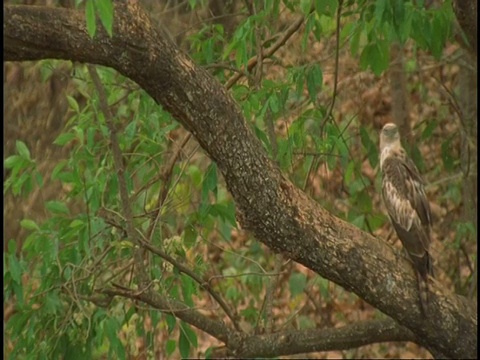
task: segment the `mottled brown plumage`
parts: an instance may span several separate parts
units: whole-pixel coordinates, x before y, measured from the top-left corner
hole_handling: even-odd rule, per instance
[[[429,252],[430,244],[430,238],[431,216],[429,204],[424,189],[424,183],[414,163],[407,155],[401,144],[398,129],[395,124],[389,123],[383,127],[380,136],[380,165],[383,177],[382,186],[382,196],[393,226],[397,234],[413,263],[417,274],[422,312],[426,314],[428,303],[428,276],[434,276]]]

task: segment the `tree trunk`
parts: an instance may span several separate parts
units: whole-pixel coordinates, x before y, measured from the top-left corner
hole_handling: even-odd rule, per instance
[[[478,171],[477,152],[477,65],[472,56],[465,52],[465,54],[461,59],[459,78],[459,88],[460,94],[459,99],[461,122],[461,167],[464,175],[463,192],[463,217],[465,222],[473,224],[475,230],[478,228],[477,215],[477,183],[478,179],[477,172]],[[472,297],[477,287],[476,274],[477,272],[475,260],[474,273],[470,290],[470,297]],[[472,242],[476,240],[470,235],[468,238],[462,239],[462,247],[467,242]]]
[[[403,47],[399,42],[394,42],[391,46],[391,63],[389,71],[390,79],[390,85],[392,97],[392,116],[396,125],[399,126],[401,137],[404,141],[404,145],[408,146],[411,151],[412,139],[413,141],[410,123],[410,119],[408,109],[408,99],[406,87],[406,83],[404,65]]]

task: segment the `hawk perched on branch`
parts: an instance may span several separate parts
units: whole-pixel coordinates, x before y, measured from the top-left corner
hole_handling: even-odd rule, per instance
[[[433,270],[429,252],[430,240],[431,213],[424,189],[424,183],[414,163],[407,155],[401,144],[399,132],[397,126],[392,123],[388,123],[381,129],[380,140],[380,165],[383,177],[382,186],[382,196],[392,224],[397,234],[408,254],[416,270],[420,295],[420,302],[422,311],[425,315],[428,304],[428,275],[433,276]]]

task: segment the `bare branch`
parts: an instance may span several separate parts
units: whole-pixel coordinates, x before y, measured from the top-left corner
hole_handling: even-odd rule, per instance
[[[290,37],[298,30],[303,23],[306,18],[302,16],[294,22],[274,44],[268,49],[263,53],[263,59],[270,57],[287,42]],[[228,80],[225,86],[228,89],[232,87],[242,76],[242,72],[238,72]],[[250,72],[257,64],[258,56],[254,56],[248,61],[247,66],[247,72]]]
[[[196,282],[211,295],[224,311],[227,316],[229,317],[237,331],[241,331],[237,319],[238,315],[232,311],[222,298],[211,286],[209,281],[205,281],[193,271],[189,268],[179,262],[169,255],[164,252],[160,249],[152,245],[145,241],[141,241],[142,245],[147,249],[153,253],[159,256],[170,263],[178,269],[179,271],[184,273],[190,277]]]
[[[393,341],[415,341],[415,335],[407,329],[397,325],[392,319],[385,319],[383,320],[372,320],[362,321],[337,328],[312,329],[296,331],[284,331],[275,333],[260,335],[252,335],[244,338],[241,343],[236,344],[230,343],[229,346],[230,351],[229,355],[242,358],[284,356],[311,352],[352,349],[357,347],[380,342]]]
[[[125,171],[122,159],[122,155],[117,136],[117,131],[113,122],[113,117],[107,102],[107,96],[104,88],[94,66],[89,65],[88,70],[99,96],[100,103],[100,107],[105,116],[105,120],[110,132],[110,138],[115,168],[118,179],[122,209],[124,215],[126,219],[127,229],[127,234],[134,243],[139,243],[138,237],[133,222],[133,215],[129,199],[125,176]],[[149,278],[143,265],[143,258],[141,253],[138,249],[134,250],[135,267],[141,286],[146,286],[149,282]]]
[[[142,292],[137,292],[134,290],[122,288],[112,288],[101,290],[101,293],[110,296],[120,296],[144,302],[145,303],[164,313],[169,313],[190,324],[202,330],[226,344],[234,334],[222,321],[213,320],[195,310],[190,308],[181,302],[164,297],[152,291]]]

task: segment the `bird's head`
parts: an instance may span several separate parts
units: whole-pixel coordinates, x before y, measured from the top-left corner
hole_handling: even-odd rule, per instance
[[[388,124],[385,124],[381,131],[380,136],[380,149],[382,149],[386,147],[387,146],[396,145],[400,145],[400,135],[398,129],[398,128],[395,124],[391,123],[386,123]]]

